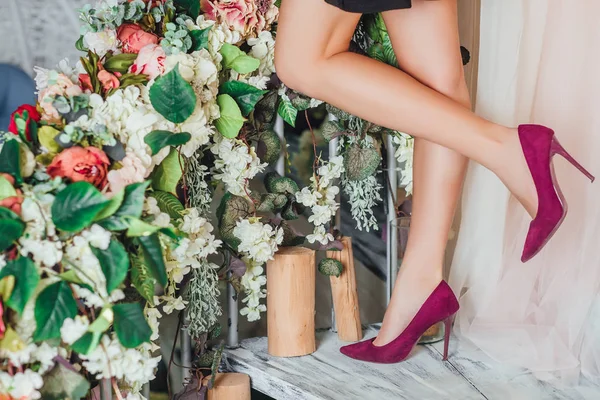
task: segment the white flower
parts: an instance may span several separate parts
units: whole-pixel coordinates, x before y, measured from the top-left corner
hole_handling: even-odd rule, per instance
[[[261,223],[259,218],[251,218],[238,221],[232,233],[241,241],[238,247],[239,252],[246,253],[248,258],[259,264],[262,264],[269,260],[271,260],[278,249],[278,245],[282,243],[283,239],[283,231],[281,228],[275,229],[270,225]]]
[[[18,399],[33,400],[42,398],[39,390],[43,385],[43,380],[40,374],[27,369],[23,372],[17,372],[12,376],[2,370],[0,373],[0,393],[5,393],[9,394],[11,398]]]
[[[64,321],[62,326],[60,330],[61,336],[62,341],[70,345],[74,343],[84,335],[87,331],[89,327],[89,321],[87,317],[78,315],[74,319],[68,318]]]
[[[159,339],[159,320],[162,316],[158,309],[151,307],[147,307],[145,311],[148,323],[152,330],[152,335],[150,339],[153,341]]]
[[[317,204],[320,198],[322,198],[321,193],[311,191],[309,187],[304,187],[301,191],[296,193],[296,200],[300,203],[307,207],[312,207]]]
[[[274,57],[275,41],[270,31],[264,31],[259,34],[257,38],[251,38],[246,41],[251,48],[249,55],[260,60],[259,72],[263,75],[268,76],[272,75],[275,71]]]
[[[170,314],[175,310],[183,310],[185,307],[187,303],[183,300],[181,296],[180,296],[176,298],[172,296],[162,296],[161,298],[165,303],[163,310],[165,314]]]
[[[5,256],[4,254],[0,254],[0,272],[6,265],[6,261]]]
[[[400,186],[404,187],[408,195],[412,193],[413,177],[413,162],[414,142],[414,138],[404,133],[399,132],[399,136],[393,136],[393,141],[397,146],[395,156],[400,166],[399,182]]]
[[[58,348],[50,346],[48,343],[44,342],[38,346],[36,350],[32,353],[32,357],[40,363],[40,369],[37,371],[41,374],[43,374],[51,369],[54,365],[54,359],[58,354]]]
[[[208,123],[216,116],[211,115],[211,111],[204,106],[201,102],[197,102],[196,108],[193,113],[180,127],[181,131],[191,133],[191,138],[187,143],[182,146],[181,150],[182,154],[189,158],[193,156],[198,149],[209,142],[215,131],[213,125]]]
[[[161,212],[160,208],[158,207],[158,203],[155,197],[150,196],[145,199],[144,207],[143,211],[149,215],[153,215],[156,216],[160,214]]]
[[[112,51],[114,55],[119,53],[118,46],[119,42],[118,40],[116,31],[111,29],[107,29],[99,32],[89,32],[84,35],[83,38],[84,43],[88,49],[96,53],[101,58],[105,56],[107,52]]]
[[[89,245],[102,250],[106,250],[110,244],[111,236],[110,232],[98,225],[94,223],[89,229],[82,231],[81,235],[88,241]]]
[[[310,244],[317,242],[321,243],[322,245],[326,245],[331,242],[335,240],[334,236],[331,233],[327,232],[324,226],[320,225],[315,227],[313,234],[309,234],[306,238]]]
[[[20,251],[23,256],[27,256],[31,255],[35,262],[43,266],[51,268],[61,261],[63,255],[61,242],[58,242],[46,240],[37,240],[26,238],[22,238],[18,241],[21,245]]]

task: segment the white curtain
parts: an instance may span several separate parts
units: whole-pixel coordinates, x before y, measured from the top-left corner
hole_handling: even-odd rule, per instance
[[[558,377],[575,383],[582,374],[590,379],[600,382],[600,183],[592,184],[563,160],[555,158],[556,172],[569,206],[569,213],[563,225],[541,254],[527,264],[522,264],[519,260],[530,219],[493,174],[478,165],[470,165],[463,200],[463,216],[457,247],[450,274],[450,284],[460,296],[461,307],[455,327],[456,333],[473,343],[496,360],[532,370],[542,379]],[[552,126],[563,145],[596,176],[600,175],[600,26],[600,0],[503,0],[482,2],[480,64],[477,100],[477,112],[484,117],[511,126],[529,122]]]

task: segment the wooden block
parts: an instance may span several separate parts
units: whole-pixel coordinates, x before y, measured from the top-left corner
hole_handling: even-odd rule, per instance
[[[208,391],[208,400],[251,400],[250,379],[248,375],[240,373],[218,373],[215,380],[213,388]],[[206,381],[210,379],[208,376]]]
[[[315,307],[316,283],[315,252],[311,249],[300,247],[288,247],[279,249],[273,260],[267,262],[267,317],[268,339],[268,353],[274,356],[283,357],[290,357],[301,356],[313,353],[316,349],[315,334]]]
[[[327,251],[327,257],[338,260],[342,263],[344,270],[340,277],[330,277],[336,322],[336,326],[339,338],[344,341],[354,342],[363,339],[362,331],[355,271],[352,244],[352,239],[349,237],[345,237],[340,240],[344,246],[343,251]]]

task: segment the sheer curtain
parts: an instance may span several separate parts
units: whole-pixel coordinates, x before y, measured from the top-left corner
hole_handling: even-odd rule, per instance
[[[455,332],[498,361],[530,369],[542,378],[558,377],[574,382],[582,375],[600,382],[600,183],[592,184],[562,159],[555,158],[556,173],[569,205],[569,213],[563,225],[542,253],[525,265],[518,261],[530,219],[494,175],[480,166],[472,164],[469,169],[463,200],[463,217],[455,255],[450,273],[450,284],[460,296],[461,307],[455,327]],[[600,175],[600,28],[597,18],[600,13],[600,1],[537,0],[482,1],[480,65],[477,98],[477,113],[494,121],[514,126],[520,123],[535,122],[553,127],[561,143],[593,173]]]

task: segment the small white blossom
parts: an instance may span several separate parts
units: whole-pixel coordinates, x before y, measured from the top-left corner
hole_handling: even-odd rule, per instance
[[[63,256],[62,247],[61,242],[45,240],[38,240],[26,238],[22,238],[18,241],[21,245],[20,251],[23,256],[27,256],[31,255],[34,261],[38,264],[50,268],[60,262]]]
[[[270,225],[261,223],[259,218],[251,218],[238,221],[232,233],[241,241],[238,247],[239,251],[246,254],[248,258],[259,264],[262,264],[272,259],[278,249],[278,245],[282,243],[283,239],[283,230],[280,228],[275,229]]]
[[[94,224],[89,229],[82,231],[81,235],[88,241],[89,245],[102,250],[106,250],[110,244],[111,236],[110,232],[96,224]]]
[[[89,319],[85,316],[77,315],[74,319],[68,318],[64,321],[62,326],[60,330],[61,336],[62,341],[70,345],[74,343],[84,335],[87,331],[89,327]]]
[[[110,50],[115,54],[121,53],[118,49],[119,42],[118,40],[116,31],[111,29],[107,29],[99,32],[89,32],[84,35],[83,38],[84,43],[88,49],[96,53],[100,57],[104,57]]]
[[[307,235],[306,239],[307,239],[309,243],[314,244],[312,243],[318,242],[322,244],[322,245],[326,245],[331,242],[335,240],[334,236],[331,233],[327,232],[324,226],[320,225],[315,227],[314,232],[311,234]]]
[[[168,315],[169,314],[176,310],[182,310],[186,307],[187,302],[183,300],[181,296],[177,297],[169,296],[162,296],[161,298],[165,303],[163,309],[164,313]]]
[[[23,372],[17,372],[12,376],[5,372],[0,370],[0,393],[5,393],[14,399],[21,399],[32,400],[41,399],[41,395],[39,391],[43,385],[43,379],[40,374],[29,369],[27,369]]]

